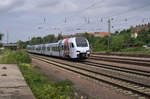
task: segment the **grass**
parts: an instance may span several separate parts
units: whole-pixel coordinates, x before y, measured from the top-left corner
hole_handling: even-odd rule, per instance
[[[31,62],[31,58],[26,54],[24,53],[26,52],[20,50],[18,51],[13,51],[15,52],[11,51],[5,51],[3,56],[4,57],[0,58],[0,63],[3,64],[11,64],[24,63],[30,63]]]
[[[136,47],[138,48],[129,48],[123,49],[119,52],[130,54],[150,54],[150,49],[146,49],[141,47]]]
[[[74,98],[73,93],[74,93],[74,89],[72,87],[72,82],[68,80],[61,81],[57,82],[52,82],[47,76],[42,73],[35,71],[34,68],[31,67],[29,63],[31,62],[31,58],[25,52],[20,50],[18,51],[7,51],[9,50],[5,51],[0,59],[0,63],[3,64],[18,64],[18,66],[20,69],[26,81],[31,89],[33,93],[36,98],[37,99],[72,99]]]
[[[19,64],[19,67],[25,79],[32,90],[32,91],[34,94],[36,98],[37,99],[73,99],[74,88],[73,90],[72,85],[72,83],[71,82],[67,80],[58,82],[55,83],[50,81],[47,76],[46,76],[43,74],[39,72],[37,72],[28,64]]]
[[[0,55],[3,55],[4,53],[4,51],[2,50],[0,50]]]
[[[119,50],[121,51],[115,52],[110,50],[100,51],[96,51],[98,52],[110,54],[108,53],[117,53],[130,54],[149,54],[150,56],[150,49],[146,49],[142,47],[134,47],[132,48],[126,48]]]

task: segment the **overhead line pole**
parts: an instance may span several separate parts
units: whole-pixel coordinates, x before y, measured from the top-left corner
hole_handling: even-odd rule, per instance
[[[108,49],[110,49],[110,44],[111,32],[111,20],[109,18],[108,23],[108,30],[109,34],[108,41]]]

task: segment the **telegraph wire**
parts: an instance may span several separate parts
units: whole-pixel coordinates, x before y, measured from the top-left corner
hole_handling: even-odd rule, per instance
[[[133,9],[130,9],[124,12],[121,12],[111,16],[107,16],[102,18],[100,18],[100,22],[102,23],[102,22],[104,22],[104,19],[106,19],[107,20],[108,18],[117,17],[117,16],[119,17],[119,16],[132,12],[132,11],[136,11],[137,10],[145,8],[150,5],[149,4],[147,4],[143,6],[138,8],[133,8]],[[92,4],[89,7],[87,7],[82,10],[78,12],[78,15],[81,15],[79,13],[81,13],[95,7],[98,4],[98,2],[103,2],[104,0],[103,1],[99,1]],[[87,24],[91,24],[91,21],[89,17],[85,17],[84,20],[85,23],[82,24],[85,25],[85,23]],[[125,18],[123,19],[125,22],[128,22],[129,21],[129,18]],[[68,24],[68,21],[67,18],[65,17],[65,20],[64,23]],[[145,19],[143,19],[143,22],[145,21]],[[80,26],[81,24],[79,24]],[[75,26],[76,27],[76,25]],[[78,24],[77,24],[78,25]],[[81,26],[82,27],[82,26]]]

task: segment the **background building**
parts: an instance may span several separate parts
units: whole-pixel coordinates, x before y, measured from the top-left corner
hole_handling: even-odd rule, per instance
[[[111,34],[108,32],[86,32],[87,34],[92,35],[95,37],[98,37],[103,38],[105,36],[109,36]],[[85,33],[75,33],[77,34],[67,35],[62,35],[63,38],[76,37],[78,37],[82,35],[83,34]]]
[[[137,25],[131,32],[131,37],[136,38],[137,38],[138,34],[138,32],[142,30],[149,29],[150,27],[150,23],[143,25]]]

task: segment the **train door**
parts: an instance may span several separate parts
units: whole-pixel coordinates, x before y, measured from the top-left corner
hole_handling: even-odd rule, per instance
[[[62,41],[60,41],[58,47],[59,52],[59,56],[62,56]]]
[[[75,51],[75,47],[73,43],[72,42],[69,44],[70,50],[70,57],[73,58],[76,56],[74,54],[76,53],[74,53]]]
[[[52,44],[50,47],[49,45],[50,51],[50,55],[52,55],[52,51],[53,53],[52,48]]]
[[[41,52],[43,54],[45,54],[46,46],[44,44],[40,47],[42,47]]]
[[[61,49],[60,53],[63,58],[65,55],[65,53],[64,44],[61,44]]]

